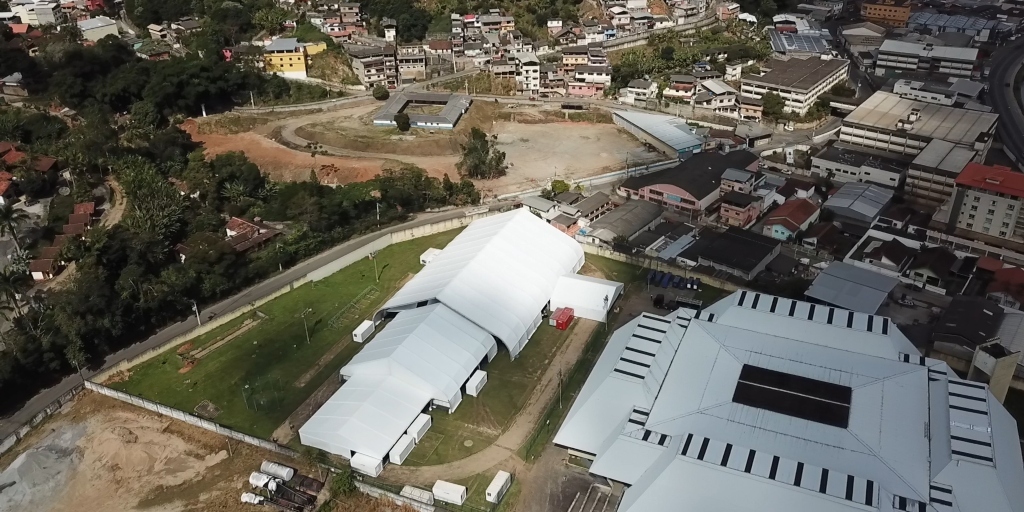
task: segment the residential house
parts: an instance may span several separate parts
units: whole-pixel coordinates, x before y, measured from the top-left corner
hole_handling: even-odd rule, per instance
[[[899,28],[906,27],[911,14],[912,4],[910,0],[865,0],[861,5],[861,16],[867,21],[881,25]]]
[[[736,102],[737,96],[737,91],[722,80],[708,80],[700,83],[698,87],[698,91],[693,100],[694,107],[708,109],[712,110],[716,113],[732,117],[735,117],[738,111]]]
[[[612,24],[617,27],[625,27],[631,25],[631,16],[628,9],[623,6],[613,6],[608,9],[608,13]]]
[[[639,79],[635,79],[628,82],[627,87],[621,90],[619,100],[630,105],[639,103],[644,104],[650,99],[657,99],[658,85],[654,82],[647,80]]]
[[[398,69],[401,79],[405,82],[420,80],[426,78],[426,53],[422,45],[405,45],[397,47],[396,58]]]
[[[548,220],[562,213],[558,209],[555,202],[539,196],[527,196],[521,200],[522,207],[528,208],[530,211],[546,220]]]
[[[993,276],[986,289],[986,297],[1004,307],[1019,310],[1024,302],[1024,269],[1018,267],[1013,266],[998,269],[994,272]]]
[[[520,94],[529,95],[535,95],[539,94],[540,88],[540,61],[537,56],[533,53],[520,52],[513,55],[517,65],[516,74],[517,90]]]
[[[689,103],[697,92],[697,87],[699,82],[694,76],[686,74],[681,74],[677,75],[670,75],[669,80],[669,84],[663,89],[662,94],[663,98],[671,100],[680,100],[684,102]]]
[[[568,83],[568,95],[573,96],[582,96],[589,97],[602,95],[604,91],[611,83],[612,71],[610,66],[602,66],[582,65],[576,67],[574,71],[574,81]]]
[[[60,273],[62,269],[54,259],[36,259],[29,262],[29,271],[34,281],[39,282],[46,281],[53,278]]]
[[[280,234],[280,231],[273,228],[261,222],[259,216],[251,221],[237,217],[232,217],[225,226],[226,238],[229,244],[238,252],[244,252],[261,246],[274,237]]]
[[[731,3],[720,4],[716,10],[716,14],[719,20],[723,21],[735,18],[740,14],[741,8],[739,4],[730,2]]]
[[[167,43],[157,40],[149,40],[143,42],[135,51],[136,55],[140,58],[144,60],[156,61],[167,60],[171,59],[171,46]]]
[[[631,240],[640,233],[660,223],[663,212],[661,208],[649,202],[628,200],[622,204],[609,211],[596,220],[581,228],[577,237],[588,243],[596,245],[612,246],[621,240]]]
[[[720,191],[723,195],[731,191],[736,191],[745,194],[751,194],[764,178],[764,177],[753,171],[731,168],[722,173]]]
[[[37,27],[45,25],[61,25],[68,22],[68,16],[62,9],[61,4],[55,2],[36,1],[32,2],[11,2],[10,7],[10,12],[13,12],[16,17],[20,18],[21,23]]]
[[[107,36],[111,35],[116,37],[118,33],[117,23],[113,20],[104,16],[100,16],[76,23],[82,34],[83,39],[95,42]]]
[[[308,60],[311,56],[326,50],[326,44],[322,42],[318,43],[300,43],[296,38],[278,38],[264,48],[264,66],[267,73],[276,74],[289,78],[306,79]]]
[[[944,246],[922,248],[904,273],[916,286],[923,288],[927,286],[933,289],[940,289],[944,291],[951,285],[951,281],[955,279],[954,266],[958,263],[959,259],[954,253]]]
[[[565,73],[570,73],[574,72],[576,66],[589,64],[589,48],[585,45],[581,45],[562,49],[562,68]]]
[[[28,92],[27,85],[21,73],[16,72],[0,79],[0,92],[6,95],[22,97],[28,96]]]
[[[352,68],[360,82],[367,88],[372,88],[379,85],[392,89],[397,87],[399,77],[394,46],[381,47],[375,46],[350,45],[345,47],[346,51],[352,58]]]
[[[761,122],[763,115],[763,101],[760,99],[743,96],[738,96],[739,114],[740,119]]]
[[[844,238],[838,222],[820,222],[815,224],[806,230],[800,244],[805,247],[822,250],[832,253],[840,249]],[[847,247],[844,253],[849,251],[850,247]]]
[[[716,233],[710,230],[703,230],[701,238],[680,253],[677,259],[689,266],[695,265],[708,274],[717,274],[716,271],[725,272],[745,281],[753,280],[781,251],[781,242],[761,234],[735,227],[730,227],[723,233]]]
[[[587,225],[605,214],[616,207],[610,196],[603,192],[596,192],[577,203],[573,205],[579,212],[579,218]]]
[[[893,198],[894,194],[892,190],[875,185],[860,183],[847,183],[825,201],[823,208],[833,213],[835,221],[840,222],[845,232],[854,232],[859,235],[864,233],[868,228],[874,224],[889,205]]]
[[[167,27],[161,25],[153,24],[146,26],[151,39],[159,41],[166,41],[170,39],[170,33]]]
[[[734,226],[745,229],[754,224],[761,212],[761,198],[758,196],[731,190],[723,194],[720,210],[720,219],[723,224],[730,226]]]
[[[385,42],[393,44],[397,41],[397,21],[392,18],[385,17],[381,19],[381,24],[384,34]]]
[[[818,205],[807,199],[793,199],[783,204],[767,215],[763,223],[763,234],[782,241],[795,239],[798,233],[805,231],[816,221],[820,213]]]
[[[201,25],[198,21],[188,18],[184,18],[171,24],[170,29],[178,36],[195,32],[201,29]]]

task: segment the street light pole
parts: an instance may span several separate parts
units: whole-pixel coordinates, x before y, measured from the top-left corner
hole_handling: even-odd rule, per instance
[[[202,325],[199,308],[198,307],[196,301],[192,300],[193,310],[196,316],[198,325],[200,326]]]
[[[306,310],[302,312],[301,316],[303,321],[305,334],[307,343],[308,345],[310,342],[308,328],[306,320],[306,315],[313,310],[311,308],[307,308]]]

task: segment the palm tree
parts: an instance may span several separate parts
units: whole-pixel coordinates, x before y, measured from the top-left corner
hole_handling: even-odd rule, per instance
[[[0,271],[0,299],[5,307],[14,312],[15,317],[19,316],[21,312],[21,293],[28,287],[29,281],[29,275],[16,269],[11,266],[9,266]]]
[[[237,180],[229,182],[225,185],[221,195],[234,205],[240,205],[244,200],[249,198],[249,192],[243,183]]]
[[[19,254],[22,250],[18,238],[18,224],[29,219],[28,213],[20,209],[16,209],[9,203],[5,203],[0,208],[0,237],[10,235],[14,241]]]

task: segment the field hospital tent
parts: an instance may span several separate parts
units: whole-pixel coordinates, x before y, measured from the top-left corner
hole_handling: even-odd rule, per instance
[[[299,430],[301,444],[315,447],[345,457],[382,461],[422,411],[432,402],[453,408],[462,400],[461,388],[482,361],[496,354],[496,342],[490,334],[442,304],[433,304],[422,308],[401,312],[363,348],[341,372],[347,381]]]
[[[579,244],[525,209],[511,211],[474,221],[422,270],[390,299],[376,315],[379,320],[387,314],[440,302],[495,336],[507,347],[512,357],[516,357],[541,322],[542,310],[548,302],[559,277],[573,274],[583,266],[584,254]]]
[[[567,275],[559,278],[552,294],[550,304],[551,310],[565,307],[572,308],[575,316],[604,322],[610,309],[623,290],[623,284],[598,278],[580,275]]]

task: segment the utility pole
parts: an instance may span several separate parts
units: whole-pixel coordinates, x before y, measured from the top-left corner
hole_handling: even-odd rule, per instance
[[[255,108],[254,97],[253,93],[250,89],[250,95],[251,105],[254,109]]]
[[[379,275],[377,270],[377,266],[375,256],[377,255],[378,251],[374,251],[369,254],[370,259],[373,261],[374,265],[374,270],[375,282],[379,283]]]
[[[196,316],[198,325],[200,326],[202,325],[199,308],[198,307],[196,301],[192,301],[193,310]]]

